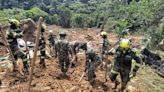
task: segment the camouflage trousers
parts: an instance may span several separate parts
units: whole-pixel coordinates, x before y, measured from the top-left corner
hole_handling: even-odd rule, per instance
[[[40,66],[41,64],[44,68],[45,66],[45,58],[46,54],[45,49],[42,49],[40,52]]]
[[[91,85],[93,85],[95,81],[96,76],[95,72],[96,68],[96,66],[94,62],[89,62],[86,64],[86,68],[88,80]]]
[[[114,64],[114,65],[111,70],[109,74],[109,79],[110,77],[111,81],[116,81],[116,78],[119,73],[121,77],[121,85],[122,89],[125,89],[127,84],[130,80],[130,73],[131,69],[130,68],[122,67],[118,66]]]
[[[15,60],[20,59],[22,59],[24,66],[25,69],[28,69],[29,68],[27,56],[22,50],[16,47],[10,47],[13,53],[13,55],[15,59]],[[16,66],[16,62],[13,62],[14,66],[15,68]]]
[[[61,57],[61,59],[59,56],[59,66],[62,72],[65,73],[67,72],[70,64],[69,58],[65,57]]]

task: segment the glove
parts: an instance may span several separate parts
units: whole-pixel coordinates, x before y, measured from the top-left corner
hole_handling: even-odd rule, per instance
[[[131,78],[135,77],[137,72],[139,68],[139,66],[135,66],[133,70],[131,75],[130,76]]]

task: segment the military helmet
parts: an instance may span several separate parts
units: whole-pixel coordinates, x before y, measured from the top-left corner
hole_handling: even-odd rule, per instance
[[[105,31],[101,32],[100,36],[107,36],[107,32],[103,32]]]
[[[121,48],[126,48],[124,49],[129,48],[130,48],[130,43],[129,39],[121,39],[120,44],[119,44]]]
[[[62,36],[66,36],[66,32],[60,32],[59,35]]]
[[[12,24],[14,24],[17,28],[20,24],[20,22],[16,19],[9,19],[9,23]]]

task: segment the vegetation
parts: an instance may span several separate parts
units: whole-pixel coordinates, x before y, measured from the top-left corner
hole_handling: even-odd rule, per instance
[[[54,24],[62,26],[66,28],[73,27],[77,27],[81,28],[90,27],[104,28],[108,31],[112,31],[113,29],[116,33],[120,34],[127,29],[132,32],[136,32],[141,31],[147,32],[151,35],[152,34],[156,34],[151,36],[153,36],[160,37],[153,41],[153,44],[158,43],[163,37],[158,35],[160,35],[164,31],[161,26],[164,21],[161,20],[164,19],[164,1],[162,0],[0,0],[0,20],[3,21],[3,24],[6,24],[8,19],[11,18],[15,18],[20,19],[29,17],[35,20],[37,20],[39,16],[43,16],[48,24]]]

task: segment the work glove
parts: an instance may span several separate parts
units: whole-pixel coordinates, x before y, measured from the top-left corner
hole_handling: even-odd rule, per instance
[[[137,72],[139,68],[139,66],[135,66],[133,70],[131,76],[130,74],[130,78],[131,78],[135,77]]]

